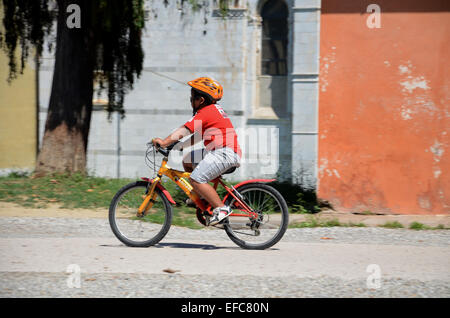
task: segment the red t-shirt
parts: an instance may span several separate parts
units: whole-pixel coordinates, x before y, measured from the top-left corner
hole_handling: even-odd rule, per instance
[[[201,133],[201,135],[207,150],[219,149],[225,147],[229,147],[242,158],[242,153],[237,139],[237,135],[230,119],[220,105],[216,104],[211,104],[200,109],[184,126],[192,133],[196,132]]]

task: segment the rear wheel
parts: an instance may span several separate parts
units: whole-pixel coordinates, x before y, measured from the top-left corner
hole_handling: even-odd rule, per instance
[[[157,244],[167,233],[171,225],[172,217],[172,208],[166,196],[157,188],[155,189],[156,197],[155,202],[143,218],[137,215],[138,209],[145,197],[147,192],[148,182],[140,181],[129,184],[120,189],[114,197],[110,205],[109,212],[109,222],[112,230],[115,235],[120,241],[129,246],[136,247],[147,247]]]
[[[268,185],[260,183],[254,183],[241,186],[237,190],[243,198],[245,203],[258,215],[255,219],[248,216],[243,216],[245,213],[239,203],[231,195],[224,203],[233,209],[233,212],[224,223],[224,229],[231,240],[239,246],[246,249],[265,249],[270,247],[277,243],[283,236],[286,231],[289,220],[287,204],[281,194],[275,189]]]

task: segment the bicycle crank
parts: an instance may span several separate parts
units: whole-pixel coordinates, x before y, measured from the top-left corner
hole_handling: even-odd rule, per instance
[[[252,231],[254,231],[256,237],[260,235],[260,231],[259,228],[263,223],[264,216],[263,213],[256,211],[258,215],[258,218],[256,219],[251,219],[249,223],[245,224],[248,226],[249,226]]]

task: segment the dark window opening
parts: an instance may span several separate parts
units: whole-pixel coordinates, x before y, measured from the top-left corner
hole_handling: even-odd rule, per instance
[[[287,20],[288,14],[288,9],[284,1],[278,0],[268,0],[263,6],[261,11],[262,23],[262,66],[261,75],[267,75],[278,76],[287,74],[287,52],[288,30]]]

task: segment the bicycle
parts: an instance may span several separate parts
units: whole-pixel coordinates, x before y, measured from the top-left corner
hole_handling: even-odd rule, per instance
[[[133,247],[147,247],[155,245],[163,239],[168,232],[172,221],[172,205],[177,205],[161,181],[163,176],[167,177],[178,185],[183,191],[196,205],[196,215],[198,220],[202,225],[207,226],[212,215],[212,208],[206,200],[202,199],[196,194],[188,180],[190,173],[173,169],[167,165],[170,152],[177,143],[165,148],[155,147],[149,142],[145,158],[147,165],[157,173],[155,178],[142,178],[138,181],[126,185],[117,192],[111,202],[109,210],[109,222],[114,235],[125,245]],[[282,195],[274,188],[267,184],[277,179],[255,179],[242,182],[234,186],[228,185],[220,176],[211,181],[216,191],[219,184],[226,190],[223,200],[224,204],[231,207],[234,213],[215,226],[224,229],[229,238],[240,247],[246,249],[266,249],[273,246],[282,238],[286,231],[289,217],[287,205]],[[163,158],[159,169],[157,169],[156,154],[161,154]],[[228,174],[233,172],[236,168],[232,168],[223,174]],[[128,234],[130,230],[134,230],[133,234]]]

